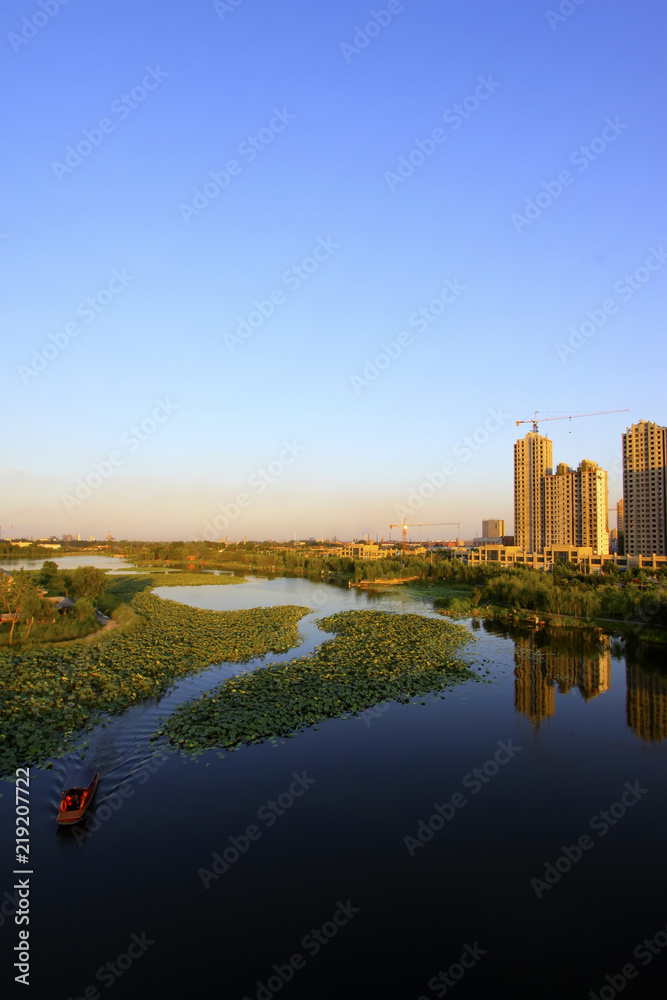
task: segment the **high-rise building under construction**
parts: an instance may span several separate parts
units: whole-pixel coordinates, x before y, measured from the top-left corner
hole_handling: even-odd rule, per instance
[[[667,555],[667,428],[648,421],[641,421],[632,425],[622,437],[623,449],[623,523],[625,542],[625,553],[630,556],[647,555]]]
[[[553,445],[550,439],[533,431],[526,434],[525,438],[517,441],[514,446],[514,501],[515,523],[515,545],[528,552],[541,552],[544,546],[544,522],[542,478],[552,472],[553,458]]]
[[[544,543],[547,548],[556,545],[568,545],[578,547],[590,547],[594,554],[609,554],[608,503],[608,474],[593,461],[583,460],[575,471],[563,463],[557,466],[556,474],[546,474],[542,479],[543,491]]]

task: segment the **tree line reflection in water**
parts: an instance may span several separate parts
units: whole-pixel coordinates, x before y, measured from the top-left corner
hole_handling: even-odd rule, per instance
[[[515,706],[536,728],[556,713],[556,689],[564,695],[576,687],[586,701],[590,701],[611,688],[611,659],[626,660],[626,723],[637,738],[647,742],[658,742],[667,738],[667,673],[662,666],[665,651],[647,647],[634,639],[620,639],[601,634],[572,631],[560,633],[548,632],[525,633],[490,621],[482,623],[485,630],[512,638],[515,644]]]

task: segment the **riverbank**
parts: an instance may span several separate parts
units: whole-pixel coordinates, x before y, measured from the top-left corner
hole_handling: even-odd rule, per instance
[[[485,600],[484,590],[471,584],[457,582],[453,584],[440,582],[431,584],[412,584],[408,586],[409,592],[431,599],[435,610],[441,615],[454,621],[469,618],[499,620],[515,627],[532,629],[545,627],[557,629],[561,628],[600,631],[607,633],[631,634],[646,642],[659,646],[667,645],[667,628],[662,628],[651,623],[649,613],[644,621],[636,617],[617,618],[594,614],[586,616],[560,613],[528,607],[490,602]],[[642,604],[636,609],[642,611]],[[653,606],[647,605],[650,612]]]
[[[525,610],[521,611],[496,606],[488,608],[474,608],[467,611],[452,611],[445,609],[436,609],[439,614],[454,621],[470,618],[475,618],[479,620],[500,621],[513,627],[534,630],[543,628],[554,629],[572,629],[611,635],[632,635],[655,646],[667,646],[667,631],[650,627],[645,622],[633,621],[629,622],[612,619],[594,618],[588,619],[572,616],[537,613]]]
[[[477,608],[468,613],[452,614],[443,609],[439,613],[454,618],[461,618],[471,616],[483,619],[502,621],[515,627],[524,627],[530,629],[548,628],[557,629],[573,629],[606,634],[629,634],[655,645],[667,645],[667,630],[654,628],[641,621],[625,621],[597,617],[591,618],[583,618],[570,615],[558,615],[540,612],[522,611],[495,606],[488,608]]]

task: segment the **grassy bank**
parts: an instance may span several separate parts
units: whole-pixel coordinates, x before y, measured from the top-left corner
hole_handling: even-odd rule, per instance
[[[219,689],[179,708],[166,722],[157,735],[166,737],[173,746],[195,753],[212,748],[230,748],[279,736],[285,736],[329,718],[349,716],[386,700],[406,701],[411,697],[437,691],[477,676],[453,654],[472,639],[463,627],[432,618],[372,611],[349,611],[320,620],[319,628],[336,635],[311,655],[238,676],[224,683]]]
[[[90,640],[49,647],[0,653],[0,773],[5,775],[24,763],[35,765],[53,755],[62,753],[74,735],[95,725],[104,714],[120,712],[130,705],[163,692],[178,678],[220,661],[237,662],[269,652],[284,652],[298,642],[298,621],[308,610],[291,606],[231,612],[204,611],[158,598],[147,592],[158,576],[115,578],[107,594],[118,603],[113,616],[119,620],[119,627]]]
[[[163,571],[152,570],[149,575],[153,582],[153,587],[174,586],[208,586],[242,584],[246,582],[241,577],[235,577],[228,573]]]

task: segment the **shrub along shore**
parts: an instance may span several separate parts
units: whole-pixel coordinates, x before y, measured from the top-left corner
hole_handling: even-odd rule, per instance
[[[453,617],[476,616],[503,619],[517,625],[524,621],[530,624],[537,617],[541,623],[554,627],[603,628],[609,631],[631,632],[653,642],[667,643],[667,589],[662,578],[653,581],[644,570],[640,576],[627,578],[611,573],[605,576],[581,575],[567,568],[553,573],[545,573],[530,569],[506,569],[477,585],[458,580],[436,584],[429,588],[435,609]]]

